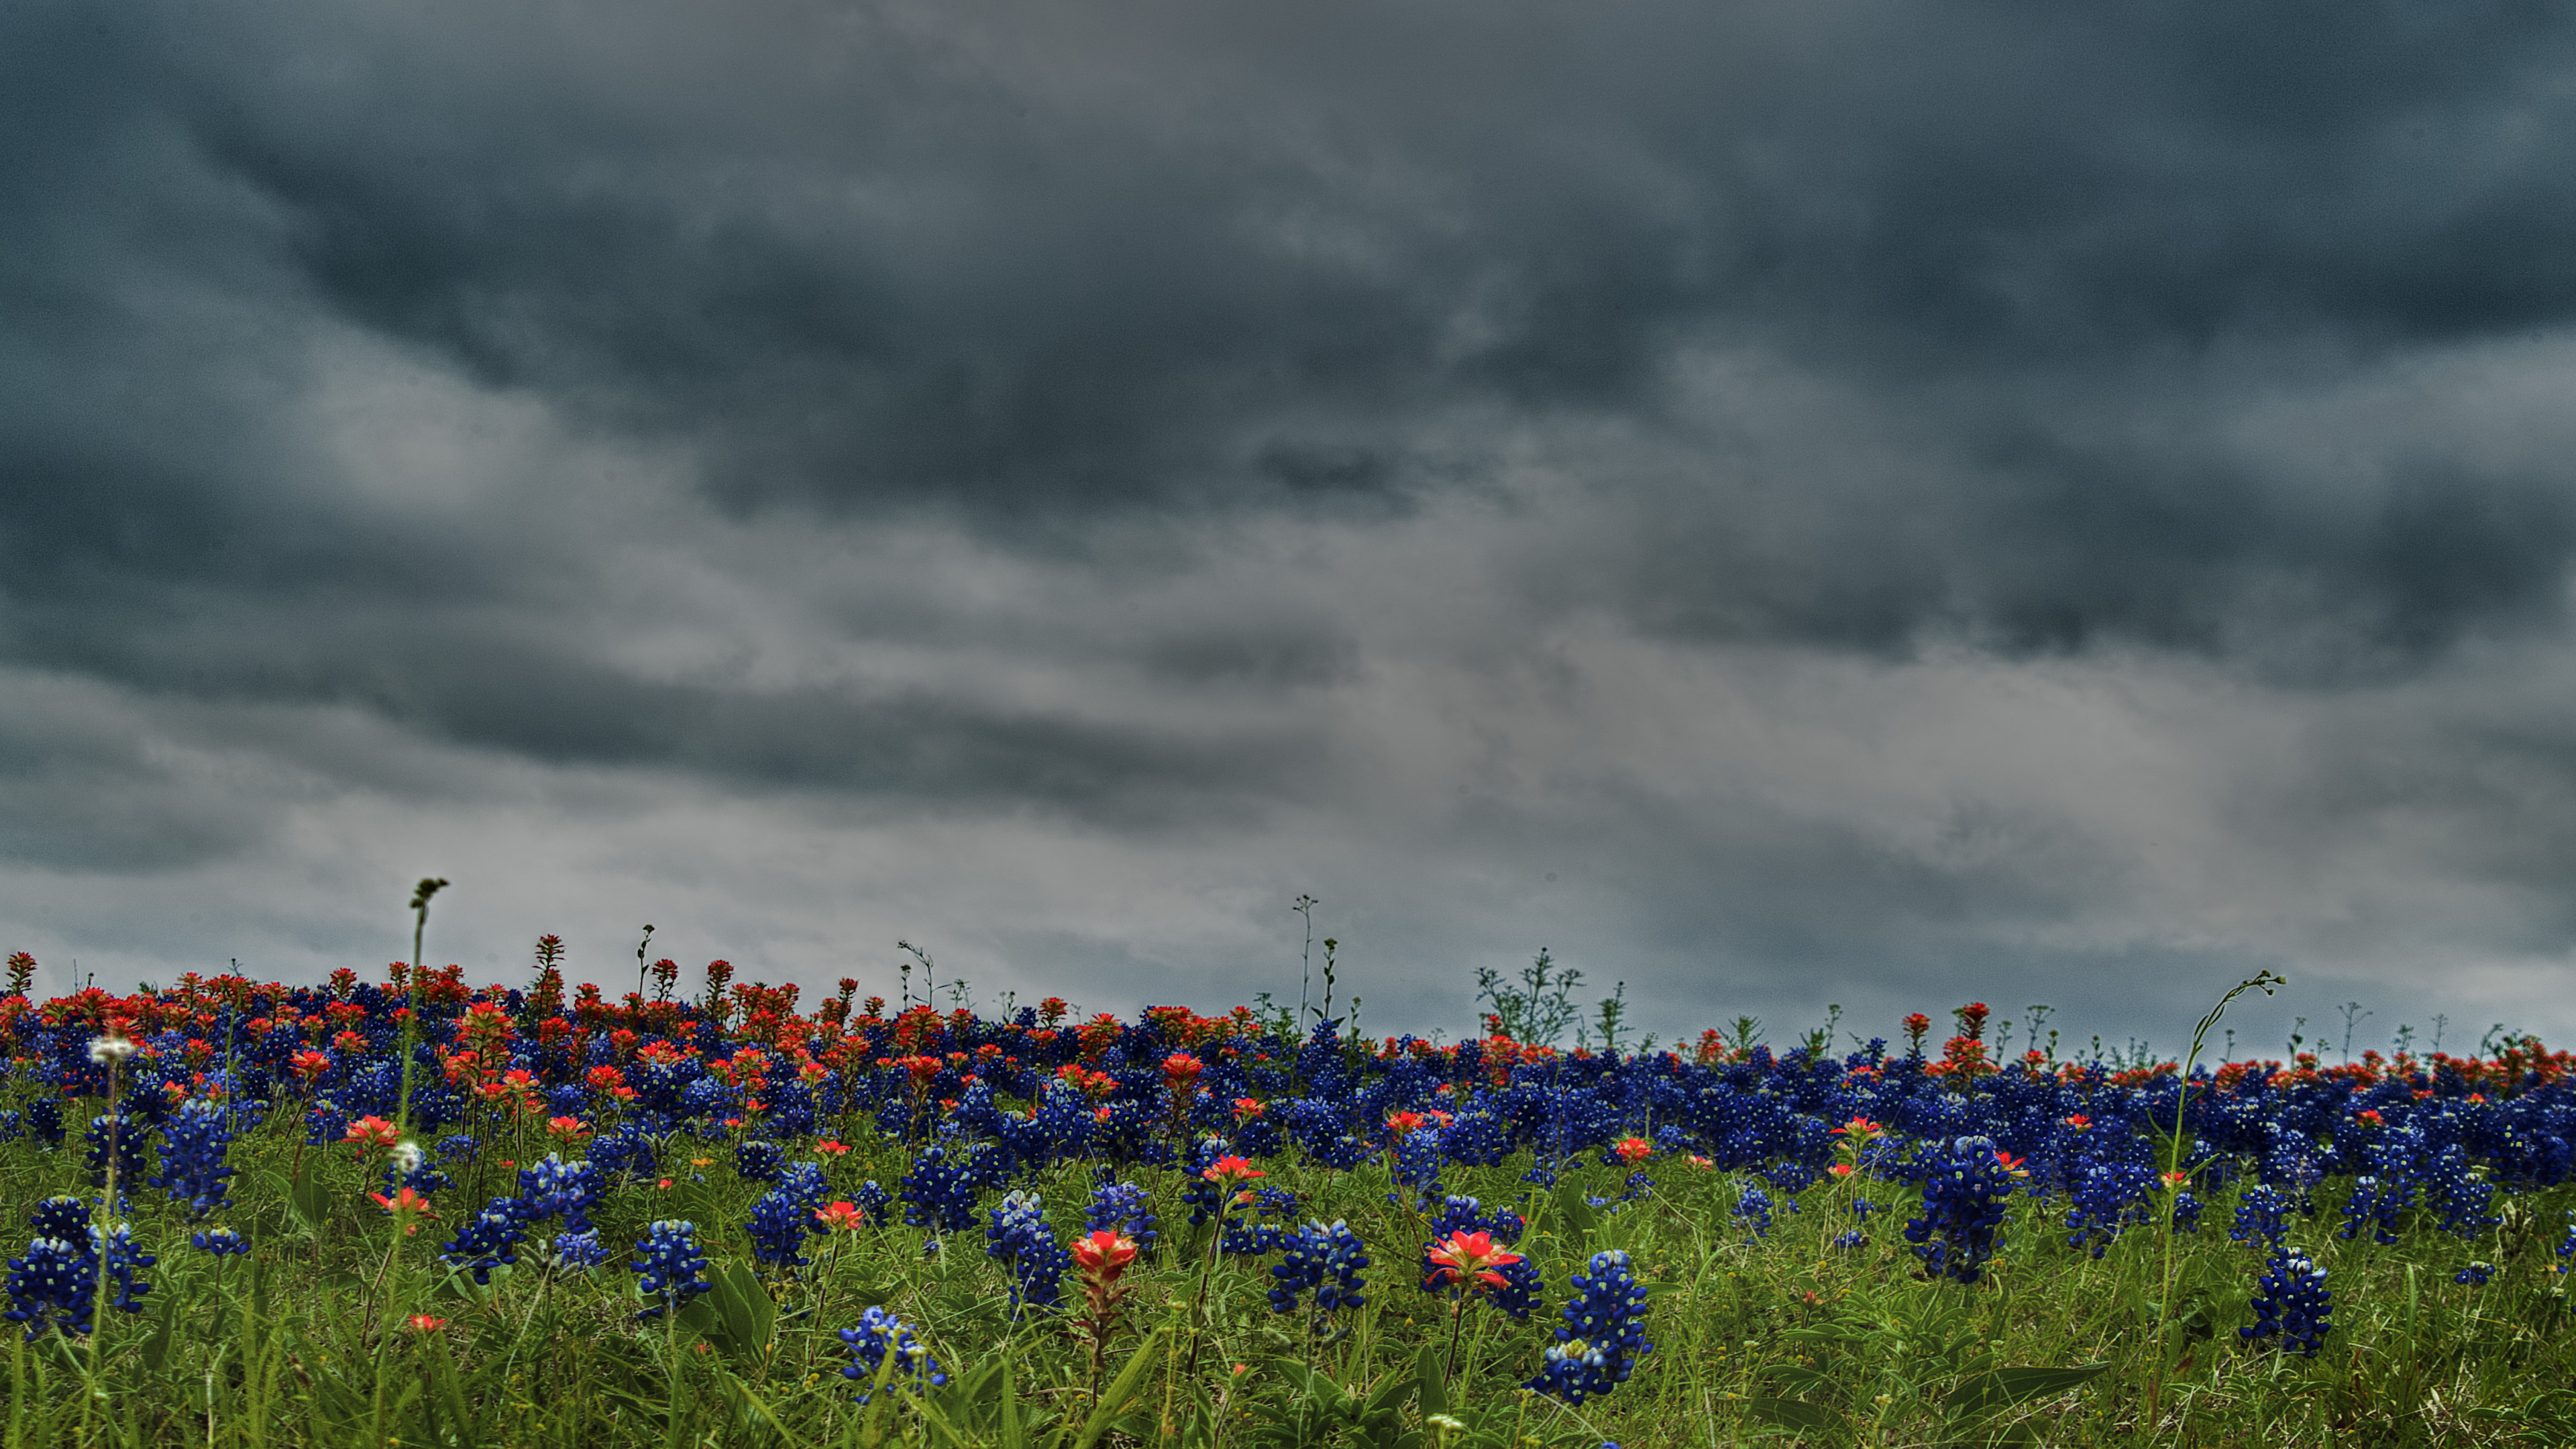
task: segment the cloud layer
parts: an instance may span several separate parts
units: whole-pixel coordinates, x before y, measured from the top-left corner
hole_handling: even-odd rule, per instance
[[[1840,1001],[1866,1026],[1968,997],[2054,1003],[2086,1032],[2161,1034],[2255,967],[2293,976],[2260,1031],[2358,999],[2378,1016],[2567,1030],[2573,744],[2566,566],[2575,547],[2576,21],[2545,6],[1686,6],[819,4],[77,5],[28,0],[0,15],[0,478],[0,925],[58,969],[154,976],[228,960],[294,976],[401,953],[399,900],[424,870],[456,877],[446,954],[512,971],[535,933],[560,929],[610,979],[645,919],[673,949],[820,986],[849,973],[885,990],[900,935],[991,994],[1060,991],[1108,1008],[1296,989],[1297,893],[1316,894],[1378,1026],[1466,1026],[1472,973],[1548,947],[1678,1026],[1748,1011],[1789,1027]]]

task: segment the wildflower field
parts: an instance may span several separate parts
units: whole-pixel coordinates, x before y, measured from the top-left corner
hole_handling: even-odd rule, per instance
[[[1964,1007],[1945,1047],[1920,1015],[1850,1052],[1710,1032],[1682,1050],[1556,1050],[1500,1032],[1450,1045],[1348,1036],[1322,1012],[1077,1016],[1061,1000],[993,1016],[839,996],[804,1010],[794,988],[734,983],[720,962],[690,991],[667,961],[619,996],[566,981],[551,937],[523,986],[470,986],[456,967],[291,987],[228,976],[31,1002],[23,955],[1,1007],[0,1210],[8,1214],[7,1444],[1586,1446],[2029,1444],[2563,1444],[2576,1440],[2567,1268],[2576,1256],[2569,1059],[2524,1038],[2482,1057],[2193,1063],[1989,1057],[1983,1006]]]

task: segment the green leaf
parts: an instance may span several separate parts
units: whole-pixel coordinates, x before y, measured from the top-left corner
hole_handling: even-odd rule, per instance
[[[1956,1415],[1971,1416],[1991,1413],[2035,1399],[2055,1397],[2081,1386],[2109,1368],[2107,1362],[2071,1367],[2009,1367],[1974,1376],[1950,1392],[1945,1402]]]
[[[471,1411],[453,1357],[443,1336],[439,1336],[426,1348],[431,1364],[430,1376],[438,1395],[437,1405],[452,1427],[457,1443],[473,1443],[481,1441],[480,1425]]]
[[[291,1209],[309,1231],[318,1231],[328,1218],[328,1194],[322,1179],[321,1163],[314,1162],[288,1184],[287,1200]]]
[[[1577,1238],[1588,1236],[1597,1230],[1600,1220],[1599,1212],[1589,1202],[1587,1196],[1576,1183],[1570,1180],[1561,1180],[1557,1186],[1553,1200],[1557,1213],[1563,1220],[1568,1235]]]
[[[1273,1367],[1282,1377],[1295,1386],[1302,1397],[1319,1400],[1329,1404],[1338,1404],[1346,1401],[1347,1397],[1337,1382],[1302,1363],[1283,1359],[1274,1363]]]
[[[999,1449],[1027,1449],[1027,1440],[1018,1409],[1013,1372],[1014,1355],[1004,1354],[1002,1360],[998,1413]]]
[[[776,1316],[776,1306],[751,1269],[741,1262],[718,1265],[711,1277],[714,1291],[702,1296],[713,1300],[727,1350],[739,1359],[754,1361],[766,1354]]]
[[[1746,1402],[1747,1412],[1761,1421],[1790,1429],[1841,1436],[1849,1433],[1849,1426],[1844,1416],[1830,1407],[1795,1399],[1771,1397],[1757,1397]]]
[[[1144,1376],[1164,1347],[1165,1331],[1157,1330],[1139,1347],[1103,1394],[1099,1402],[1074,1439],[1073,1449],[1089,1449],[1109,1430],[1128,1400],[1134,1395]]]
[[[139,1351],[146,1371],[158,1373],[168,1364],[175,1341],[174,1325],[177,1309],[177,1298],[167,1298],[153,1317],[153,1330],[143,1341]]]
[[[1362,1420],[1381,1420],[1390,1422],[1412,1396],[1416,1388],[1415,1382],[1399,1375],[1389,1375],[1376,1391],[1370,1395],[1358,1411]]]
[[[1449,1412],[1446,1379],[1437,1351],[1427,1343],[1418,1353],[1415,1376],[1417,1409],[1425,1417]]]

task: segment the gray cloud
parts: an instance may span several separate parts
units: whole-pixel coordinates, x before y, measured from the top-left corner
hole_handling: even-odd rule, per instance
[[[1378,954],[1380,1010],[1453,1020],[1465,974],[1549,940],[1674,1009],[1804,1013],[1829,988],[1882,1015],[1938,992],[2056,991],[2101,1013],[2169,1014],[2228,970],[2276,964],[2439,1010],[2421,967],[2507,1015],[2565,963],[2566,570],[2576,533],[2569,19],[2551,8],[1753,5],[1096,7],[546,5],[83,8],[35,0],[1,14],[0,400],[0,807],[0,924],[163,969],[230,931],[293,971],[392,949],[342,896],[438,847],[495,883],[458,920],[480,942],[694,912],[716,953],[826,979],[858,940],[941,933],[988,978],[1230,994],[1272,980],[1289,896],[1314,888]]]

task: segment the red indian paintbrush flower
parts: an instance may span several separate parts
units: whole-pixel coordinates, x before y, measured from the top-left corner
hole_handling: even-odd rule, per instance
[[[1427,1257],[1436,1266],[1432,1276],[1442,1284],[1462,1286],[1471,1295],[1484,1287],[1506,1287],[1507,1279],[1497,1269],[1522,1261],[1521,1257],[1494,1244],[1488,1232],[1459,1232],[1436,1244]]]
[[[1199,1174],[1206,1180],[1221,1184],[1238,1183],[1268,1176],[1266,1172],[1252,1166],[1247,1159],[1240,1156],[1222,1156]]]
[[[1624,1163],[1633,1166],[1652,1154],[1652,1146],[1646,1139],[1636,1136],[1630,1136],[1621,1139],[1614,1144],[1614,1149]]]
[[[815,1210],[815,1217],[828,1229],[835,1231],[853,1232],[865,1224],[864,1213],[853,1203],[845,1200],[834,1202]]]
[[[1099,1230],[1077,1240],[1072,1247],[1072,1254],[1078,1269],[1088,1278],[1095,1277],[1112,1283],[1136,1257],[1138,1249],[1132,1240],[1111,1230]]]
[[[418,1218],[436,1216],[427,1198],[406,1185],[391,1196],[370,1192],[370,1197],[396,1218],[406,1236],[416,1234],[419,1225]]]

